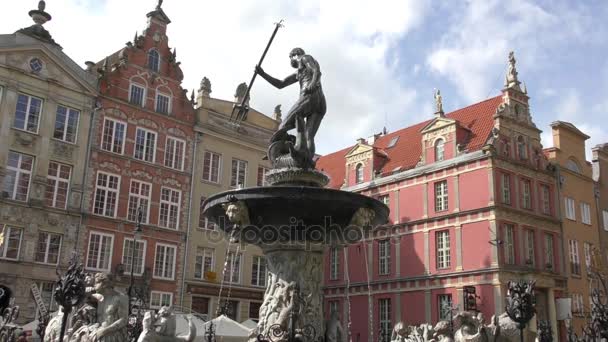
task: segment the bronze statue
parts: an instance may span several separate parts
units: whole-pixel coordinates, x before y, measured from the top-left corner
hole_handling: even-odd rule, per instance
[[[280,89],[298,82],[300,86],[300,96],[281,123],[278,130],[271,138],[271,150],[269,157],[273,165],[277,164],[277,157],[286,152],[290,153],[295,163],[284,165],[279,164],[279,166],[295,166],[303,168],[314,168],[313,158],[315,153],[314,137],[326,112],[326,102],[321,85],[321,71],[318,63],[312,56],[308,55],[300,48],[293,48],[289,55],[291,66],[298,70],[281,81],[269,75],[257,64],[256,72],[276,88]],[[273,154],[272,144],[277,142],[290,143],[294,146],[289,146],[288,151],[284,148]],[[295,128],[299,129],[296,137],[289,136],[287,132]]]

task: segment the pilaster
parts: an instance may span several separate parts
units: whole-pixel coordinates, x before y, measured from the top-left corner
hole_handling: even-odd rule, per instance
[[[455,175],[453,178],[454,188],[454,196],[455,200],[453,212],[459,212],[460,208],[460,200],[459,181],[459,175]]]
[[[428,183],[425,182],[423,188],[423,218],[422,216],[423,219],[428,218],[429,209],[428,206]]]
[[[426,322],[432,322],[432,303],[431,292],[430,290],[426,290],[424,291],[425,297],[425,318]]]
[[[490,236],[494,241],[494,242],[491,246],[491,266],[494,267],[498,267],[498,253],[499,245],[498,241],[502,241],[499,232],[497,228],[497,224],[495,220],[491,220],[489,221],[490,227],[489,226],[490,232]]]
[[[462,225],[458,225],[455,229],[456,251],[456,271],[461,271],[463,270],[462,249]]]
[[[430,249],[429,232],[425,230],[424,235],[424,262],[425,272],[426,274],[430,274]]]

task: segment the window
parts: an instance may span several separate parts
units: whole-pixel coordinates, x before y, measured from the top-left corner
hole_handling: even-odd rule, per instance
[[[443,181],[435,183],[435,211],[437,212],[444,211],[448,210],[448,196],[447,181]]]
[[[171,137],[167,137],[166,141],[165,150],[165,166],[171,168],[182,171],[184,169],[185,149],[185,141],[175,138]]]
[[[159,309],[164,306],[172,306],[173,304],[173,293],[167,292],[152,291],[151,293],[150,300],[150,308],[153,309]]]
[[[378,242],[379,256],[379,275],[385,275],[389,274],[390,270],[390,240],[383,240]]]
[[[571,159],[566,162],[566,167],[567,169],[576,173],[580,173],[581,171],[578,163],[575,161]]]
[[[204,155],[203,172],[203,180],[208,182],[219,183],[220,168],[221,160],[221,156],[218,154],[212,152],[206,151]],[[234,160],[233,163],[234,166]]]
[[[146,240],[136,240],[134,245],[134,240],[131,238],[125,238],[123,245],[123,252],[122,261],[124,268],[124,274],[130,274],[132,265],[133,265],[133,274],[139,276],[143,274],[145,262],[146,248]],[[135,250],[133,249],[135,246]]]
[[[502,174],[501,177],[501,186],[502,192],[501,190],[502,196],[502,203],[506,204],[511,205],[511,188],[510,175],[506,174]]]
[[[510,224],[504,224],[504,238],[505,260],[505,264],[515,264],[515,255],[514,232],[514,226]]]
[[[575,275],[580,275],[580,263],[578,247],[578,242],[575,240],[569,240],[569,245],[571,273]]]
[[[390,299],[379,299],[378,307],[379,309],[379,324],[381,340],[383,342],[388,342],[390,341],[389,337],[392,330],[391,315],[391,303]]]
[[[34,160],[34,157],[11,151],[8,153],[7,172],[4,178],[3,191],[3,195],[13,200],[26,202],[28,198],[29,189]]]
[[[387,206],[391,205],[390,204],[390,197],[387,193],[387,195],[382,195],[378,197],[378,200]]]
[[[394,147],[398,141],[399,140],[399,136],[397,136],[392,138],[387,146],[387,149],[390,148]]]
[[[160,57],[158,51],[154,49],[151,49],[148,53],[148,65],[147,63],[148,68],[155,72],[159,72],[160,64]]]
[[[234,300],[230,300],[222,299],[220,303],[221,307],[221,313],[225,315],[229,318],[233,320],[237,321],[238,315],[238,308],[239,302]]]
[[[23,229],[14,227],[5,226],[3,229],[2,234],[0,234],[0,258],[15,260],[19,259],[21,241],[23,232]]]
[[[550,269],[554,268],[553,267],[554,259],[554,240],[552,235],[550,234],[545,234],[545,268]]]
[[[42,99],[22,94],[19,94],[18,96],[13,127],[22,130],[28,131],[34,133],[38,132],[39,121],[42,109],[43,100]]]
[[[602,210],[603,226],[605,231],[608,231],[608,210]]]
[[[525,139],[521,136],[520,135],[517,139],[517,142],[518,156],[520,160],[526,160],[527,158],[527,148],[525,143]]]
[[[591,225],[591,214],[590,205],[586,203],[582,202],[581,203],[580,205],[581,209],[581,219],[582,223],[589,225]]]
[[[174,246],[157,243],[156,246],[155,260],[154,271],[154,277],[156,278],[172,280],[174,279],[175,264],[176,256],[176,247]]]
[[[58,106],[57,109],[55,125],[53,136],[56,139],[72,143],[76,142],[79,119],[80,112],[71,108],[67,108],[62,106]]]
[[[330,315],[334,312],[338,313],[339,315],[339,308],[338,310],[339,305],[339,301],[335,300],[332,300],[328,302],[328,311]]]
[[[250,302],[249,307],[249,319],[251,319],[255,321],[256,323],[259,319],[259,314],[262,303],[260,302]]]
[[[246,180],[247,163],[248,162],[236,159],[232,159],[232,166],[231,181],[230,185],[233,187],[244,187]]]
[[[235,252],[227,252],[226,259],[226,263],[227,267],[224,271],[224,281],[232,283],[240,283],[240,266],[241,262],[242,254],[235,255]]]
[[[148,162],[154,163],[155,159],[156,139],[157,136],[155,132],[140,128],[137,128],[136,133],[136,137],[134,151],[134,158]]]
[[[330,250],[329,260],[330,264],[330,280],[336,280],[338,279],[339,271],[339,253],[338,248],[334,247],[333,246]]]
[[[445,143],[443,139],[438,139],[435,143],[435,161],[442,161],[444,160],[445,144]]]
[[[523,180],[521,181],[522,191],[522,207],[525,209],[532,209],[531,190],[531,182],[528,180]]]
[[[438,303],[439,321],[444,320],[449,321],[451,316],[452,308],[452,295],[450,294],[440,294],[442,295],[438,295]]]
[[[101,149],[115,153],[122,154],[124,153],[124,146],[126,130],[126,124],[121,122],[106,118],[105,117],[104,124]]]
[[[364,181],[363,164],[360,163],[356,165],[355,171],[355,175],[356,183],[358,184],[363,182]]]
[[[138,209],[141,208],[142,212],[142,223],[149,223],[149,211],[151,199],[151,191],[152,185],[148,183],[137,180],[131,180],[129,198],[128,211],[128,215],[127,219],[130,221],[137,222],[138,218]]]
[[[507,139],[506,139],[502,141],[502,152],[505,157],[510,157],[511,155],[511,142]]]
[[[525,238],[526,258],[525,263],[529,266],[534,266],[535,264],[535,234],[533,230],[529,229],[525,230]]]
[[[214,272],[214,249],[210,248],[202,248],[198,247],[196,252],[195,261],[195,272],[194,277],[198,279],[212,280],[209,276],[209,272]]]
[[[583,313],[584,307],[583,301],[582,294],[574,293],[571,294],[572,306],[572,312],[573,314],[577,314],[579,315]]]
[[[541,191],[541,196],[542,210],[543,214],[551,215],[551,197],[550,190],[549,186],[545,185],[540,185]]]
[[[178,229],[181,197],[181,193],[180,191],[164,187],[161,190],[160,208],[159,219],[159,225],[162,227],[174,229]]]
[[[57,304],[54,299],[55,287],[55,282],[48,282],[42,281],[37,284],[43,301],[46,306],[49,313],[58,309]],[[39,315],[39,311],[35,314]]]
[[[92,232],[90,234],[86,267],[89,269],[109,272],[111,268],[110,264],[112,255],[114,235]]]
[[[120,178],[119,176],[99,171],[97,177],[96,190],[95,194],[94,213],[98,215],[113,217],[116,217],[116,211],[118,199],[118,195],[120,184]]]
[[[130,90],[129,101],[132,104],[137,105],[141,107],[145,107],[145,87],[135,84],[132,83],[130,86]]]
[[[257,186],[263,186],[267,185],[266,180],[266,175],[268,171],[268,169],[264,167],[260,166],[258,167],[257,182]]]
[[[589,243],[585,242],[583,245],[584,248],[585,264],[588,271],[589,272],[591,266],[592,258],[592,245]]]
[[[566,214],[565,212],[566,218],[567,218],[571,220],[576,220],[575,206],[575,202],[574,199],[567,197],[565,197],[565,208]]]
[[[155,108],[156,112],[167,115],[171,113],[171,97],[160,93],[157,93],[156,98],[156,104]]]
[[[259,286],[264,287],[266,286],[266,280],[267,270],[266,261],[263,256],[253,256],[252,267],[252,273],[251,284],[255,286]]]
[[[63,209],[67,207],[67,202],[69,187],[71,172],[71,167],[63,164],[50,161],[49,164],[45,197],[46,205],[52,207]]]
[[[55,265],[58,263],[59,259],[60,252],[62,239],[62,235],[53,233],[40,231],[38,237],[37,250],[36,248],[35,261],[37,262],[51,264]]]
[[[441,231],[436,233],[436,255],[437,269],[444,269],[449,268],[451,263],[450,258],[450,242],[449,231]]]

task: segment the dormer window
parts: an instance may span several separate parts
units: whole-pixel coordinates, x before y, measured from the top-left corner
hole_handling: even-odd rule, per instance
[[[526,160],[527,158],[527,151],[525,141],[523,137],[521,136],[520,136],[517,138],[517,142],[518,156],[520,160]]]
[[[394,147],[399,139],[399,136],[395,136],[397,137],[393,137],[389,143],[387,147],[387,148],[391,148]]]
[[[445,143],[443,139],[438,139],[435,143],[435,161],[443,161],[444,159],[445,149],[444,147]]]
[[[364,180],[363,168],[363,164],[360,163],[359,165],[358,163],[355,169],[355,175],[356,183],[358,184],[363,182]]]
[[[159,54],[155,49],[151,49],[148,53],[148,68],[155,72],[159,72],[160,64],[160,58]]]

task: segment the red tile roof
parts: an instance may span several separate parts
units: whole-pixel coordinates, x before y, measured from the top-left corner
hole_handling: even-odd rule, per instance
[[[414,168],[419,161],[422,151],[421,130],[433,120],[430,119],[377,138],[373,147],[382,151],[388,156],[387,161],[379,171],[383,174],[390,174],[396,169],[405,170]],[[486,142],[494,125],[493,116],[498,106],[502,101],[502,94],[475,104],[457,110],[447,114],[446,116],[459,122],[460,126],[468,129],[472,132],[465,148],[470,152],[479,150]],[[341,188],[345,175],[345,156],[355,145],[321,157],[317,162],[317,168],[330,176],[331,180],[328,188]],[[397,143],[392,147],[388,147],[393,137],[399,137]]]

